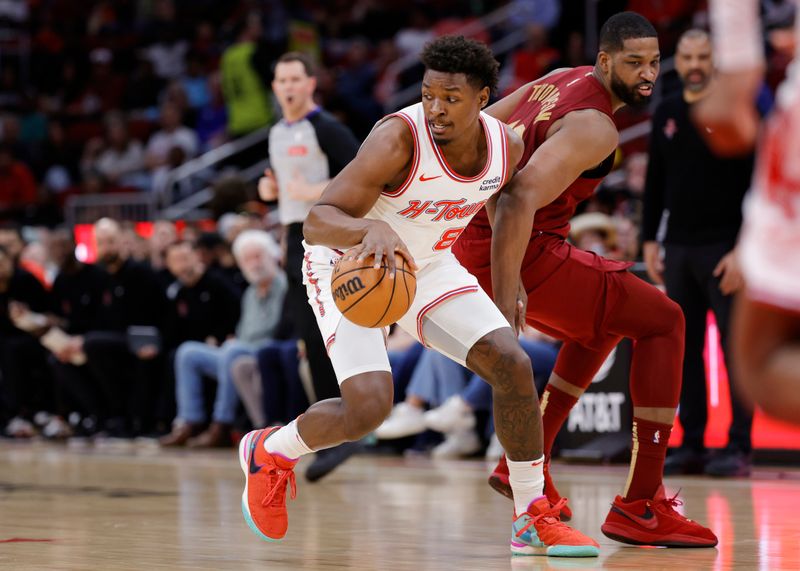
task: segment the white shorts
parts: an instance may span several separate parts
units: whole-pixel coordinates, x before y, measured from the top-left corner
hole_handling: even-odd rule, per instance
[[[398,322],[399,326],[423,344],[436,350],[463,365],[472,346],[489,332],[510,326],[492,301],[479,286],[476,278],[460,265],[451,252],[440,255],[417,272],[417,294],[409,310]],[[333,266],[341,254],[326,247],[304,245],[305,251],[303,274],[310,302],[339,382],[358,374],[373,371],[390,371],[385,342],[386,330],[361,327],[343,318],[333,300],[330,285]]]
[[[747,286],[747,296],[754,300],[794,312],[800,312],[800,169],[797,160],[797,154],[800,150],[800,133],[790,127],[800,129],[800,110],[795,109],[776,113],[770,120],[759,153],[755,187],[749,196],[745,205],[745,217],[739,248],[742,268]]]

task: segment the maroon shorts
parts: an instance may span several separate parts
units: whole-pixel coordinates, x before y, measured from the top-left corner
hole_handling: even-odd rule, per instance
[[[571,340],[591,349],[607,348],[609,332],[605,325],[609,316],[620,303],[624,302],[629,293],[626,281],[637,278],[626,271],[633,263],[610,260],[570,245],[560,235],[542,234],[531,239],[522,264],[521,274],[528,296],[527,323],[546,334],[562,340]],[[491,237],[477,239],[462,238],[453,245],[453,252],[458,259],[477,279],[486,292],[492,296],[490,260]]]

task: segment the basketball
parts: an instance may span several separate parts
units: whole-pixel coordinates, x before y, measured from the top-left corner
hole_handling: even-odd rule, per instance
[[[377,270],[373,266],[373,256],[362,260],[339,260],[334,267],[331,284],[332,293],[336,305],[343,315],[352,322],[361,326],[373,328],[383,327],[393,324],[407,312],[416,294],[416,276],[405,259],[399,254],[395,254],[396,271],[394,280],[389,278],[389,271],[385,261]]]

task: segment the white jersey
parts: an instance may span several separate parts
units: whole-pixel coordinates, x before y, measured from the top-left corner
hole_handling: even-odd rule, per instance
[[[747,284],[747,294],[751,299],[800,313],[800,164],[797,159],[800,154],[800,12],[795,21],[796,55],[787,72],[787,77],[778,89],[777,108],[768,120],[760,141],[752,191],[747,198],[739,248],[743,271]],[[710,4],[715,43],[715,62],[722,71],[734,71],[750,69],[763,64],[763,37],[759,18],[757,0],[717,0]]]
[[[385,221],[394,229],[408,247],[416,263],[421,267],[449,251],[470,220],[505,183],[508,175],[507,137],[503,123],[483,113],[480,118],[487,144],[487,159],[484,168],[476,176],[466,177],[455,173],[449,166],[442,152],[434,142],[421,102],[389,116],[401,118],[408,126],[414,138],[414,158],[408,177],[397,189],[383,193],[365,218]]]

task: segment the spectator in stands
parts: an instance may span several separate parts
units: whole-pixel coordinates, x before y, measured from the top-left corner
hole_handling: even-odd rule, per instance
[[[103,47],[93,49],[89,55],[91,66],[90,75],[83,88],[73,99],[66,101],[66,113],[71,116],[86,117],[90,118],[98,116],[118,108],[122,101],[126,86],[125,76],[113,73],[112,63],[113,57],[111,50]]]
[[[644,200],[643,232],[645,261],[649,275],[655,283],[666,285],[667,294],[681,306],[686,320],[685,351],[679,416],[684,432],[682,446],[665,460],[665,474],[704,472],[716,476],[742,476],[750,473],[752,414],[739,399],[735,390],[728,345],[729,326],[733,295],[743,285],[734,250],[742,219],[742,202],[750,183],[754,160],[752,154],[736,158],[719,158],[709,148],[690,115],[693,105],[708,95],[713,82],[712,46],[708,33],[690,29],[682,35],[676,51],[676,67],[683,84],[683,91],[663,100],[654,113]],[[706,373],[703,357],[706,335],[706,320],[709,309],[714,312],[727,365],[732,414],[727,448],[707,462],[704,436],[707,422]],[[658,235],[664,212],[669,211],[665,236]],[[659,240],[664,243],[664,258],[662,263]]]
[[[271,342],[280,321],[287,285],[285,274],[278,267],[280,252],[278,245],[265,231],[248,230],[240,234],[233,246],[235,258],[250,284],[241,299],[241,318],[236,328],[236,338],[225,341],[221,346],[195,341],[184,342],[178,349],[175,360],[176,392],[178,414],[172,433],[160,440],[164,446],[187,444],[191,447],[230,446],[230,433],[239,400],[232,377],[232,366],[237,357],[254,356],[260,347]],[[217,390],[211,426],[195,438],[189,438],[206,420],[205,407],[203,403],[203,375],[217,380]]]
[[[149,187],[149,180],[146,174],[144,159],[144,150],[140,142],[130,137],[125,117],[119,112],[107,114],[105,121],[105,138],[91,138],[86,144],[81,162],[81,167],[84,172],[92,169],[102,174],[111,185],[122,187],[133,187],[145,190]]]
[[[601,212],[589,212],[574,217],[570,222],[570,232],[569,237],[571,242],[583,250],[602,256],[616,259],[617,245],[616,227],[611,217]]]
[[[34,177],[31,171],[25,163],[17,160],[10,146],[0,141],[0,217],[19,216],[25,209],[35,206],[37,199],[37,189]]]
[[[147,240],[137,232],[133,223],[128,221],[121,223],[120,244],[120,250],[123,258],[144,263],[148,261],[150,248],[148,240]]]
[[[75,256],[75,243],[71,231],[61,228],[52,232],[47,242],[48,257],[58,270],[51,292],[53,316],[51,331],[40,340],[51,351],[48,362],[57,384],[57,393],[65,394],[65,400],[75,404],[73,409],[83,416],[75,428],[77,433],[82,436],[94,434],[107,420],[108,409],[102,384],[93,375],[85,363],[86,357],[82,349],[82,336],[101,327],[104,309],[104,302],[111,293],[109,289],[109,275],[97,265],[81,263]],[[64,421],[63,414],[70,411],[63,410],[42,430],[46,437],[68,436],[71,431]]]
[[[155,271],[166,287],[174,280],[174,276],[170,273],[166,267],[165,257],[167,248],[178,240],[178,233],[175,224],[169,220],[161,219],[154,222],[152,228],[152,232],[148,241],[148,251],[149,249],[148,261],[151,269]]]
[[[219,72],[214,72],[207,77],[209,97],[207,102],[197,109],[197,116],[196,129],[202,150],[207,151],[215,148],[227,141],[227,127],[228,117],[222,90],[221,81]]]
[[[192,244],[183,239],[168,245],[166,253],[166,266],[174,280],[166,290],[168,304],[164,330],[164,342],[167,370],[159,401],[159,418],[170,412],[168,422],[175,418],[175,357],[178,347],[186,341],[198,341],[217,346],[234,334],[236,324],[239,318],[239,297],[226,281],[204,266]]]
[[[183,125],[180,110],[174,102],[167,101],[161,105],[161,114],[160,119],[162,128],[151,136],[145,151],[145,163],[152,175],[152,189],[157,192],[163,190],[168,172],[195,156],[199,149],[197,134],[191,129]]]
[[[204,232],[193,242],[202,262],[206,267],[224,277],[235,290],[241,294],[248,288],[248,282],[235,258],[230,244],[217,232]]]
[[[196,52],[190,52],[186,60],[187,66],[186,74],[180,80],[182,86],[187,97],[187,102],[190,108],[197,111],[206,106],[211,101],[211,95],[209,87],[209,80],[207,67],[203,58]]]
[[[34,323],[29,327],[19,328],[22,323],[11,320],[15,317],[22,317],[28,310],[42,315],[50,310],[50,301],[42,284],[31,274],[19,267],[11,253],[0,245],[0,375],[0,409],[0,421],[11,420],[5,428],[6,435],[17,437],[31,436],[35,433],[32,421],[34,413],[41,411],[51,411],[53,407],[51,378],[45,364],[47,354],[36,338],[29,331],[41,333],[40,328],[46,327],[46,322]]]
[[[136,110],[146,110],[151,117],[157,112],[158,98],[166,82],[155,74],[153,63],[145,57],[140,57],[137,62],[137,66],[131,75],[131,85],[135,85],[135,89],[130,89],[126,92],[123,103],[125,109]]]
[[[224,51],[220,65],[223,92],[228,112],[228,133],[233,137],[239,137],[270,124],[273,120],[272,107],[268,91],[253,63],[261,33],[260,16],[256,13],[249,13],[235,28],[235,43]]]
[[[66,130],[63,121],[56,119],[52,119],[48,122],[46,139],[43,143],[38,158],[34,163],[36,174],[49,192],[58,194],[64,192],[80,181],[80,170],[79,166],[80,150],[75,144],[67,138]]]
[[[180,24],[177,20],[175,6],[173,0],[160,0],[155,3],[156,19],[151,27],[154,37],[154,41],[144,49],[142,53],[152,64],[157,76],[166,80],[177,79],[185,73],[185,57],[189,49],[189,42],[181,36]]]
[[[164,366],[161,357],[161,336],[166,308],[164,292],[154,272],[146,265],[125,256],[122,247],[122,229],[116,221],[104,217],[94,225],[98,264],[109,273],[109,295],[105,297],[102,317],[99,329],[87,333],[83,338],[81,347],[87,358],[87,364],[95,378],[101,383],[108,406],[109,419],[105,427],[112,436],[127,436],[149,433],[153,428],[155,395],[163,381]]]

